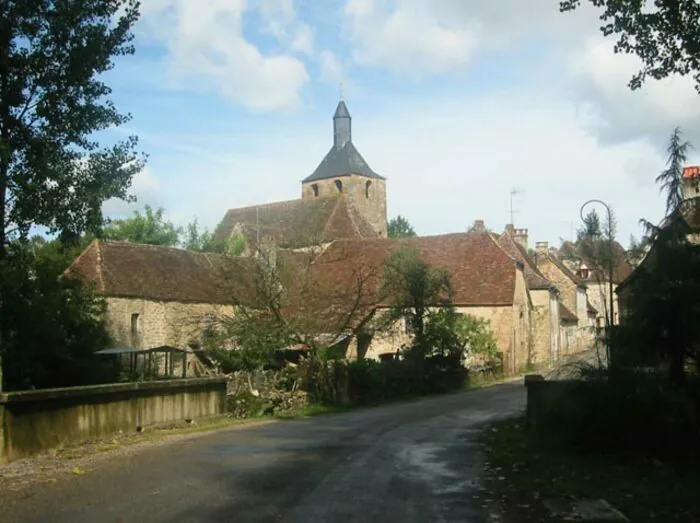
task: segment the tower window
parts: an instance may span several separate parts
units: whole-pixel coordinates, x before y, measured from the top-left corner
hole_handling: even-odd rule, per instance
[[[367,181],[365,185],[365,197],[368,198],[370,197],[370,190],[372,183],[371,181]]]
[[[131,316],[131,324],[130,322],[131,330],[131,340],[133,345],[138,346],[140,339],[141,327],[141,323],[140,314],[134,312]]]
[[[312,184],[312,188],[314,196],[314,197],[318,197],[319,195],[319,188],[318,184]]]
[[[335,185],[338,191],[342,193],[343,191],[343,186],[342,182],[343,181],[337,180],[335,181]]]

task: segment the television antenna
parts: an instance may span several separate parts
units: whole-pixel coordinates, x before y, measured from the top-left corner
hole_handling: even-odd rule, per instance
[[[513,225],[515,224],[514,217],[515,214],[519,212],[519,211],[514,209],[513,200],[514,200],[514,196],[518,194],[521,194],[525,191],[516,189],[512,189],[510,192],[510,203],[509,210],[510,224]]]

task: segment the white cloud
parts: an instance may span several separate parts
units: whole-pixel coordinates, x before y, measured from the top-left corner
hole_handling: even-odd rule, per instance
[[[442,17],[439,10],[432,9],[430,3],[413,0],[405,0],[398,2],[388,9],[371,0],[348,0],[344,10],[348,25],[349,37],[355,44],[354,58],[360,65],[379,66],[399,72],[414,75],[439,73],[448,71],[457,66],[462,66],[470,61],[477,47],[478,25],[473,23],[456,24],[447,17]]]
[[[162,205],[162,201],[160,194],[163,189],[159,180],[150,167],[147,166],[133,177],[129,194],[136,197],[136,202],[129,202],[115,198],[108,200],[103,203],[102,210],[105,215],[112,218],[130,215],[134,210],[141,209],[146,205],[150,205],[153,207],[158,207]]]
[[[243,35],[243,20],[247,7],[245,0],[151,0],[144,2],[141,36],[155,39],[165,45],[173,74],[184,80],[184,85],[206,88],[214,87],[235,102],[255,110],[271,110],[298,106],[300,102],[300,91],[309,79],[304,63],[290,54],[265,54]],[[257,6],[270,31],[283,39],[293,27],[292,37],[296,50],[307,52],[312,48],[312,34],[302,25],[294,24],[294,12],[290,10],[291,2],[261,0]]]
[[[674,126],[681,125],[691,132],[700,132],[700,98],[694,88],[694,82],[691,77],[674,76],[663,80],[648,79],[639,90],[631,91],[628,86],[631,79],[640,69],[642,62],[634,55],[614,54],[614,41],[598,36],[591,36],[585,40],[583,45],[571,55],[570,63],[574,81],[580,82],[579,87],[582,96],[596,102],[600,112],[605,115],[608,127],[601,132],[614,139],[623,139],[631,134],[648,134],[658,139],[669,135]]]

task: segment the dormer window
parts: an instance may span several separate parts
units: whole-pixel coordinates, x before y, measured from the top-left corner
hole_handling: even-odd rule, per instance
[[[588,279],[589,275],[589,270],[586,268],[584,268],[580,270],[580,277],[584,279]]]

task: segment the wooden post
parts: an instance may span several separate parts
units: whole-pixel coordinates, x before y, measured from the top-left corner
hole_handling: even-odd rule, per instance
[[[5,405],[2,403],[0,403],[0,464],[8,462],[8,451],[9,441],[6,441],[5,409]],[[0,391],[0,397],[3,395]]]

